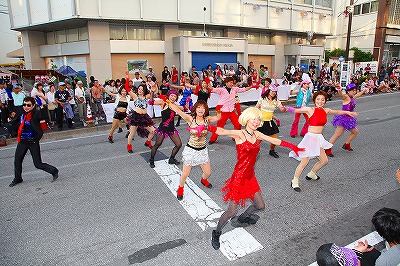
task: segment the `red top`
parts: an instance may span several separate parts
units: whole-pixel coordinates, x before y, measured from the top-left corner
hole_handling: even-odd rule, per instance
[[[327,120],[327,115],[324,109],[322,108],[315,108],[314,111],[313,115],[309,118],[309,126],[323,126],[326,124]]]
[[[226,194],[222,197],[224,201],[232,200],[234,203],[238,204],[245,205],[246,199],[251,198],[249,199],[254,200],[254,194],[259,191],[260,191],[260,187],[255,176],[254,166],[255,166],[257,156],[259,152],[260,148],[259,141],[252,143],[247,140],[241,144],[236,144],[237,156],[237,162],[235,166],[234,171],[231,177],[225,182],[225,186],[220,190]]]

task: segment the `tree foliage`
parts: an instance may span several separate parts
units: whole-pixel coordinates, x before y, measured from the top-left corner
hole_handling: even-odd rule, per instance
[[[355,47],[352,47],[354,48],[349,49],[354,51],[354,55],[353,62],[365,62],[374,61],[374,59],[373,55],[369,52],[365,52]],[[336,57],[345,56],[346,51],[343,49],[337,48],[331,51],[329,50],[325,50],[325,62],[329,62],[329,59],[333,57]]]

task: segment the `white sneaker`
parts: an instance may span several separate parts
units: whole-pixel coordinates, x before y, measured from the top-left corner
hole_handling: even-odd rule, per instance
[[[104,117],[101,117],[98,119],[103,120],[104,120]]]
[[[95,121],[95,125],[98,125],[98,121]]]
[[[83,126],[86,127],[87,127],[87,124],[84,120],[83,122]]]

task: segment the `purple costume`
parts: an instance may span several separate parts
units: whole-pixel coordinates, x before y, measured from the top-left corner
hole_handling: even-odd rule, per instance
[[[332,125],[336,127],[338,126],[342,126],[345,130],[350,130],[354,129],[357,125],[357,119],[348,115],[344,114],[340,115],[335,115],[332,121]],[[342,110],[351,112],[355,110],[356,103],[355,99],[351,97],[349,103],[345,105],[342,106]]]

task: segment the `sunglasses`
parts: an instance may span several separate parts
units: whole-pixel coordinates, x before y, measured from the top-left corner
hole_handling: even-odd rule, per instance
[[[29,104],[23,103],[24,108],[25,106],[28,107],[32,107],[32,104]]]

